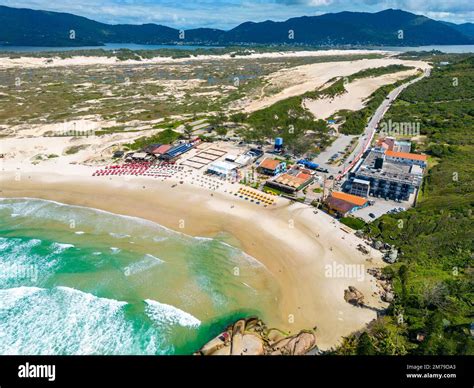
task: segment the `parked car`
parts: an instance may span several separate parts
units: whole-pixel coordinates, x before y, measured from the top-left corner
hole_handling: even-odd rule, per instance
[[[368,216],[374,219],[376,218],[375,214],[371,213],[367,214],[370,215]]]

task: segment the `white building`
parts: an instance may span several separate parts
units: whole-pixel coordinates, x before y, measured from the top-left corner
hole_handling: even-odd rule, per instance
[[[208,165],[207,173],[213,174],[222,177],[227,178],[231,176],[235,175],[238,165],[234,163],[230,162],[222,161],[217,161],[212,163]]]

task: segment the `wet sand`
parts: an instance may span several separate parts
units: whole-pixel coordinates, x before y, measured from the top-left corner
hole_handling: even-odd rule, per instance
[[[322,212],[313,213],[313,208],[300,204],[291,204],[283,199],[277,206],[266,208],[246,202],[223,192],[213,192],[186,184],[177,184],[171,180],[161,181],[152,178],[94,177],[85,175],[86,169],[81,169],[81,175],[69,176],[33,171],[23,174],[21,180],[15,181],[13,172],[3,172],[0,181],[0,197],[25,197],[47,199],[73,205],[85,206],[150,220],[169,228],[192,236],[213,237],[222,232],[230,233],[239,243],[239,247],[265,265],[277,281],[282,293],[276,322],[267,322],[271,326],[275,326],[293,333],[305,328],[318,327],[318,344],[323,350],[336,345],[342,337],[362,328],[377,315],[374,310],[351,306],[343,300],[344,290],[352,284],[364,293],[368,305],[377,308],[385,306],[378,298],[371,295],[376,291],[374,278],[366,274],[361,282],[353,277],[328,277],[326,265],[341,264],[354,264],[363,265],[365,269],[382,265],[379,252],[371,251],[370,255],[363,255],[355,247],[362,241],[352,234],[341,230],[341,225]]]

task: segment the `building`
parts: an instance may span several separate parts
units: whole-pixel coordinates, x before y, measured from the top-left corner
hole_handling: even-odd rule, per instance
[[[346,185],[345,190],[352,194],[362,194],[363,187],[361,181],[369,182],[368,195],[375,197],[379,197],[399,201],[405,201],[409,200],[411,194],[415,193],[421,185],[423,177],[424,166],[426,166],[426,156],[407,153],[400,153],[386,150],[382,148],[375,148],[371,150],[367,156],[355,171],[351,172],[351,176]]]
[[[263,156],[264,152],[261,150],[257,148],[251,148],[246,154],[251,156],[254,160],[255,161],[256,161],[261,157]]]
[[[361,179],[356,178],[352,180],[350,190],[350,194],[366,198],[368,197],[370,189],[370,181]]]
[[[241,166],[245,166],[249,165],[252,161],[253,160],[253,156],[247,153],[239,156],[235,159],[235,163]]]
[[[394,146],[392,151],[405,153],[410,153],[411,151],[411,143],[410,141],[398,140],[400,141],[396,141]]]
[[[329,213],[340,217],[344,217],[351,213],[368,205],[368,200],[364,198],[354,195],[341,192],[334,191],[325,201],[325,205]]]
[[[225,161],[217,161],[208,165],[207,171],[206,172],[210,174],[216,175],[223,178],[228,178],[236,175],[236,171],[238,167],[238,165],[234,163]]]
[[[163,144],[165,145],[161,145],[152,151],[153,154],[158,155],[163,155],[167,153],[172,147],[172,146],[168,144]]]
[[[302,169],[292,169],[287,172],[282,174],[275,178],[266,182],[266,186],[277,189],[286,193],[293,194],[298,191],[302,190],[313,182],[314,178],[308,170]]]
[[[232,154],[228,154],[226,155],[224,160],[228,162],[235,162],[237,158],[237,155]]]
[[[267,175],[271,176],[275,176],[285,171],[286,169],[286,162],[270,158],[265,158],[259,165],[257,170],[261,173]]]
[[[395,144],[395,138],[391,137],[387,137],[383,138],[380,138],[377,142],[377,147],[388,150],[393,150],[393,148]]]
[[[180,156],[192,149],[194,145],[193,143],[183,143],[168,149],[165,153],[160,155],[160,158],[167,161],[173,161],[177,159]]]
[[[138,162],[143,161],[151,161],[155,159],[156,158],[152,155],[145,152],[135,152],[137,153],[127,154],[126,161],[134,161]]]
[[[425,168],[427,164],[427,156],[425,155],[411,153],[403,152],[399,152],[387,150],[385,153],[386,160],[410,165],[418,165],[423,168]]]
[[[378,139],[377,143],[377,147],[390,151],[406,153],[410,153],[411,149],[411,142],[407,140],[397,140],[393,137],[384,137],[386,138],[382,138]]]
[[[155,154],[155,150],[156,150],[162,145],[160,144],[151,144],[146,146],[145,146],[142,151],[151,154]]]

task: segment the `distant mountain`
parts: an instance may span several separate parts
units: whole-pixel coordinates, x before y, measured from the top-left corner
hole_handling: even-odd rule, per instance
[[[461,33],[471,38],[474,38],[474,23],[455,24],[454,23],[444,22],[447,25]]]
[[[186,30],[183,34],[177,29],[155,24],[131,25],[109,25],[71,14],[15,8],[0,6],[0,45],[57,46],[72,46],[101,45],[105,43],[170,44],[180,43],[197,44],[286,44],[313,45],[387,45],[406,46],[415,45],[474,44],[474,36],[466,31],[472,31],[472,24],[458,25],[440,22],[421,16],[398,10],[388,10],[376,13],[342,12],[310,17],[306,16],[289,19],[283,22],[266,21],[258,23],[246,22],[228,31],[206,28]],[[399,30],[403,31],[403,39],[399,39]]]
[[[388,45],[401,46],[424,45],[463,44],[473,43],[474,39],[470,38],[448,25],[425,17],[398,10],[389,10],[374,13],[343,12],[326,14],[318,16],[293,18],[283,22],[277,22],[267,21],[259,23],[244,23],[226,33],[223,38],[225,42],[232,43],[246,42],[261,43],[292,43],[327,45]],[[289,31],[294,31],[294,39],[289,39]],[[403,39],[399,39],[399,31],[403,31]]]

